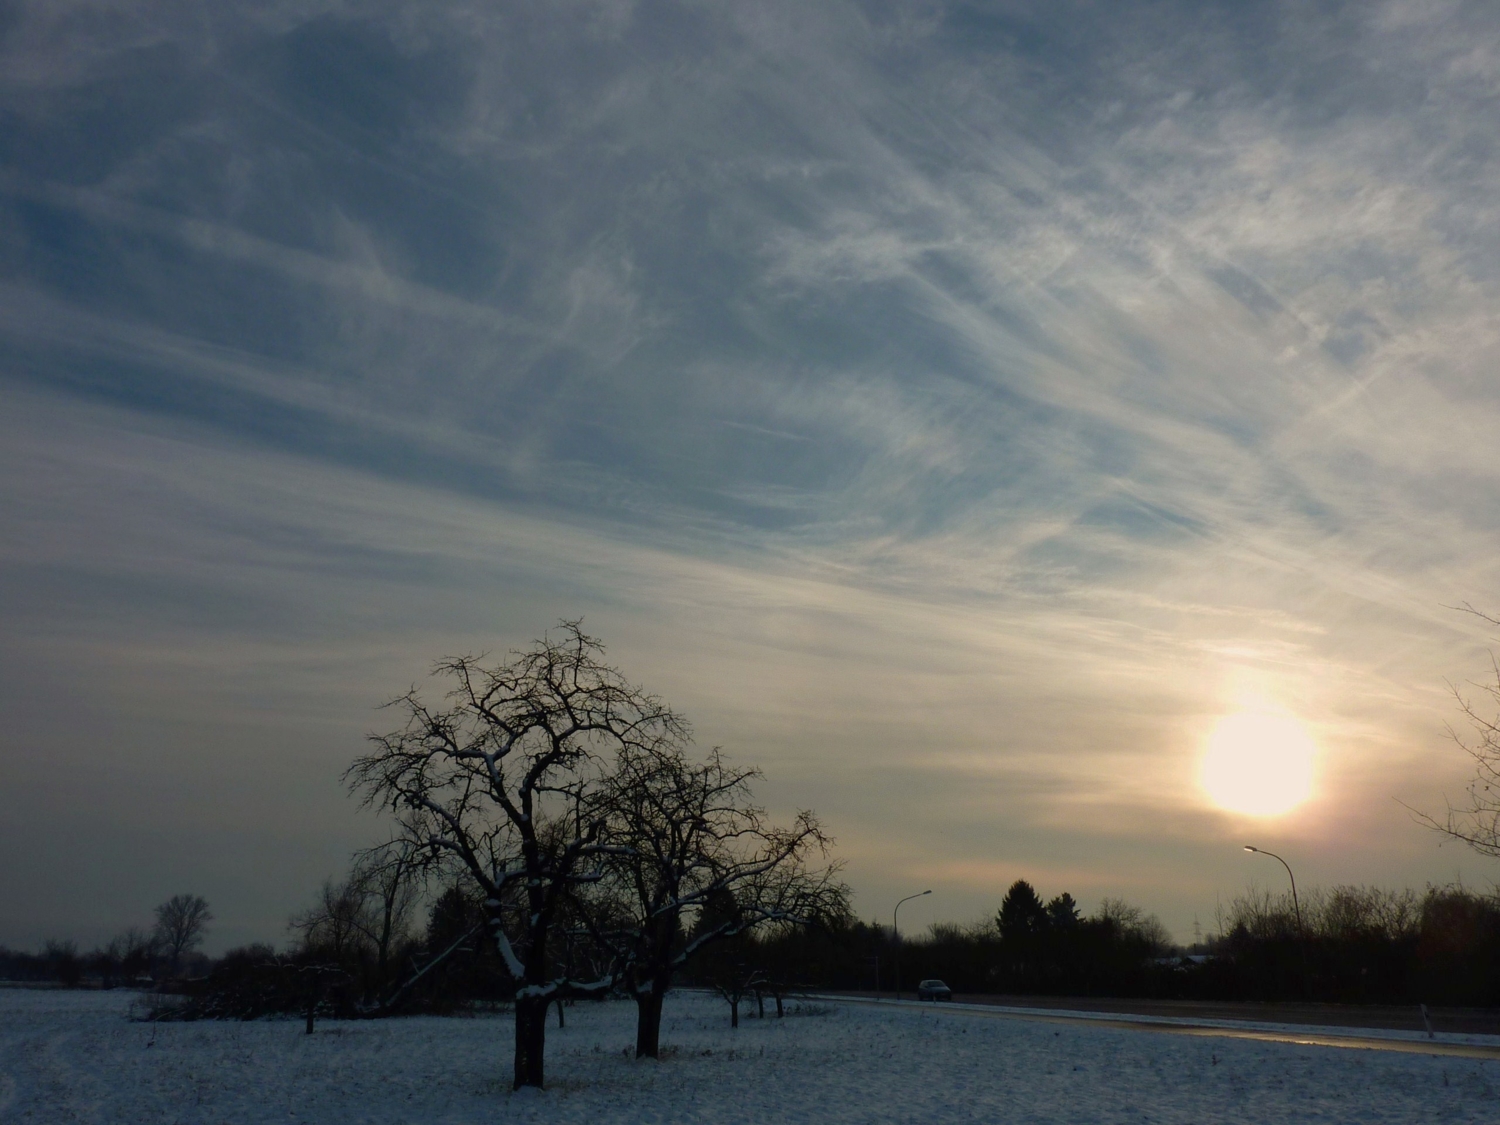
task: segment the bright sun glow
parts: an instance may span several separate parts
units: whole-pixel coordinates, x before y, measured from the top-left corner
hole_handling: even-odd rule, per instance
[[[1210,735],[1201,765],[1200,784],[1210,799],[1221,809],[1258,817],[1272,817],[1288,813],[1311,795],[1316,746],[1300,722],[1288,715],[1265,711],[1246,710],[1222,719]]]

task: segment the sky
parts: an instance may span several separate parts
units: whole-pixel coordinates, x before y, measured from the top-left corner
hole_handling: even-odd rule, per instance
[[[340,774],[391,715],[378,709],[453,653],[505,653],[578,616],[624,673],[688,716],[700,743],[765,772],[758,796],[781,817],[811,806],[836,839],[860,916],[885,919],[903,894],[902,930],[992,916],[1009,883],[1140,903],[1184,940],[1252,881],[1279,891],[1280,865],[1240,850],[1248,842],[1286,856],[1302,885],[1495,883],[1500,869],[1413,822],[1462,797],[1470,763],[1448,734],[1465,682],[1485,678],[1498,630],[1456,606],[1500,612],[1500,377],[1500,15],[1490,3],[672,2],[8,2],[0,4],[0,903],[0,944],[100,940],[178,891],[204,894],[217,914],[208,948],[286,937],[286,919],[384,827],[348,797]],[[1215,724],[1248,707],[1274,710],[1316,746],[1310,798],[1285,815],[1250,817],[1215,806],[1198,779]]]

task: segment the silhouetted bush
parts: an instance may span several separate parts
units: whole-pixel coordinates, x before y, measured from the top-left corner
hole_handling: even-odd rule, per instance
[[[1211,944],[1217,960],[1203,987],[1211,996],[1266,1000],[1302,998],[1324,1002],[1500,1006],[1500,901],[1457,887],[1429,888],[1424,895],[1365,887],[1341,886],[1309,893],[1302,904],[1300,928],[1292,897],[1253,890],[1233,900],[1227,912],[1225,937]]]
[[[306,1016],[310,1009],[319,1018],[351,1018],[360,1014],[357,982],[341,967],[322,961],[314,954],[278,955],[269,945],[256,944],[228,952],[206,977],[186,983],[182,988],[183,1002],[148,1009],[147,1018],[159,1020],[227,1019],[248,1020],[280,1015]]]
[[[1160,921],[1118,900],[1106,900],[1097,916],[1082,919],[1070,894],[1044,902],[1026,882],[1013,885],[995,921],[970,925],[938,924],[921,938],[903,938],[898,949],[902,992],[911,996],[919,979],[940,977],[957,993],[1045,993],[1091,995],[1159,995],[1178,987],[1177,964],[1157,964],[1170,946]],[[755,969],[767,993],[830,989],[890,992],[894,988],[898,950],[892,932],[879,924],[850,921],[747,942],[739,957],[746,967]],[[702,967],[690,967],[689,977],[697,983],[712,983]]]
[[[921,978],[940,977],[957,993],[1003,993],[1179,999],[1500,1006],[1500,899],[1456,887],[1429,888],[1425,893],[1350,886],[1311,890],[1301,901],[1301,927],[1291,897],[1253,889],[1234,899],[1220,917],[1221,935],[1190,951],[1175,949],[1159,921],[1118,900],[1106,899],[1094,916],[1080,917],[1070,895],[1045,901],[1028,884],[1013,885],[993,923],[935,925],[925,936],[901,941],[901,981],[908,996]],[[896,949],[890,929],[871,923],[853,922],[750,943],[742,955],[746,965],[762,969],[762,979],[795,983],[804,989],[891,991]]]

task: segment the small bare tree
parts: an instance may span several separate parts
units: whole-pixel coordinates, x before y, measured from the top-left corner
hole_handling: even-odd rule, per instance
[[[133,980],[148,972],[160,949],[160,938],[158,934],[146,932],[136,927],[130,927],[111,938],[105,949],[106,956],[124,979]]]
[[[703,762],[693,762],[676,743],[646,748],[625,748],[596,800],[607,843],[608,890],[614,895],[613,930],[600,930],[597,940],[615,947],[625,981],[638,1007],[636,1056],[658,1057],[662,1004],[675,972],[703,948],[773,923],[807,924],[847,912],[848,890],[837,878],[839,864],[828,864],[814,871],[805,865],[809,856],[826,856],[830,841],[811,812],[801,812],[789,828],[774,827],[751,799],[751,783],[760,776],[757,770],[730,768],[716,748]]]
[[[578,887],[601,880],[602,825],[593,813],[593,793],[611,756],[626,748],[652,749],[686,738],[686,724],[657,699],[627,682],[618,671],[602,662],[602,644],[582,632],[578,622],[564,622],[558,632],[502,664],[486,666],[480,658],[462,657],[440,662],[435,674],[451,684],[443,705],[427,704],[414,688],[393,704],[407,719],[398,731],[372,737],[373,750],[355,761],[345,777],[369,805],[390,810],[402,828],[400,836],[431,863],[459,865],[483,891],[490,936],[516,988],[514,1087],[543,1085],[546,1012],[553,999],[601,993],[614,985],[613,974],[583,981],[558,972],[551,959],[553,928],[565,901]]]
[[[1419,821],[1487,856],[1500,858],[1500,663],[1491,655],[1491,679],[1469,685],[1480,694],[1471,697],[1456,687],[1454,692],[1460,711],[1473,733],[1468,737],[1450,727],[1449,734],[1474,761],[1475,773],[1467,788],[1468,802],[1456,807],[1450,804],[1442,820],[1425,813],[1414,812]],[[1500,620],[1465,605],[1463,609],[1494,625],[1500,625]]]
[[[155,908],[157,935],[174,971],[179,965],[182,957],[200,944],[213,917],[206,900],[201,896],[189,894],[178,894]]]
[[[377,980],[381,988],[388,982],[394,948],[408,937],[413,915],[420,898],[419,880],[423,864],[409,841],[398,839],[358,854],[350,881],[359,891],[364,901],[363,908],[355,917],[355,924],[375,951]]]
[[[1131,936],[1147,945],[1153,953],[1159,955],[1168,951],[1174,945],[1170,932],[1155,914],[1148,914],[1140,908],[1121,899],[1105,897],[1101,903],[1095,919],[1113,925],[1118,933]]]
[[[367,947],[367,933],[372,927],[363,890],[354,877],[343,881],[325,880],[314,905],[291,919],[288,927],[298,935],[305,950],[319,954],[336,962],[342,962],[361,953]]]
[[[361,980],[365,1007],[380,1007],[382,994],[390,989],[395,947],[410,938],[410,923],[420,895],[421,862],[409,842],[396,840],[356,854],[350,874],[343,880],[325,880],[313,906],[291,918],[288,928],[299,937],[303,951],[340,965],[346,976]]]

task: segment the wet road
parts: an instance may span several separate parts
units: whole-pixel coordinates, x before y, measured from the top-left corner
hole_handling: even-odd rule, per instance
[[[1080,1011],[980,1003],[932,1003],[829,994],[817,998],[833,1001],[852,1002],[925,1011],[939,1010],[946,1014],[1076,1025],[1083,1022],[1093,1026],[1187,1036],[1242,1039],[1326,1047],[1483,1059],[1500,1061],[1500,1038],[1488,1036],[1494,1043],[1462,1042],[1457,1039],[1469,1037],[1444,1033],[1441,1038],[1394,1038],[1370,1033],[1370,1028],[1266,1027],[1247,1022],[1239,1026],[1227,1026],[1229,1021],[1195,1022],[1192,1017],[1147,1015],[1134,1013]]]

